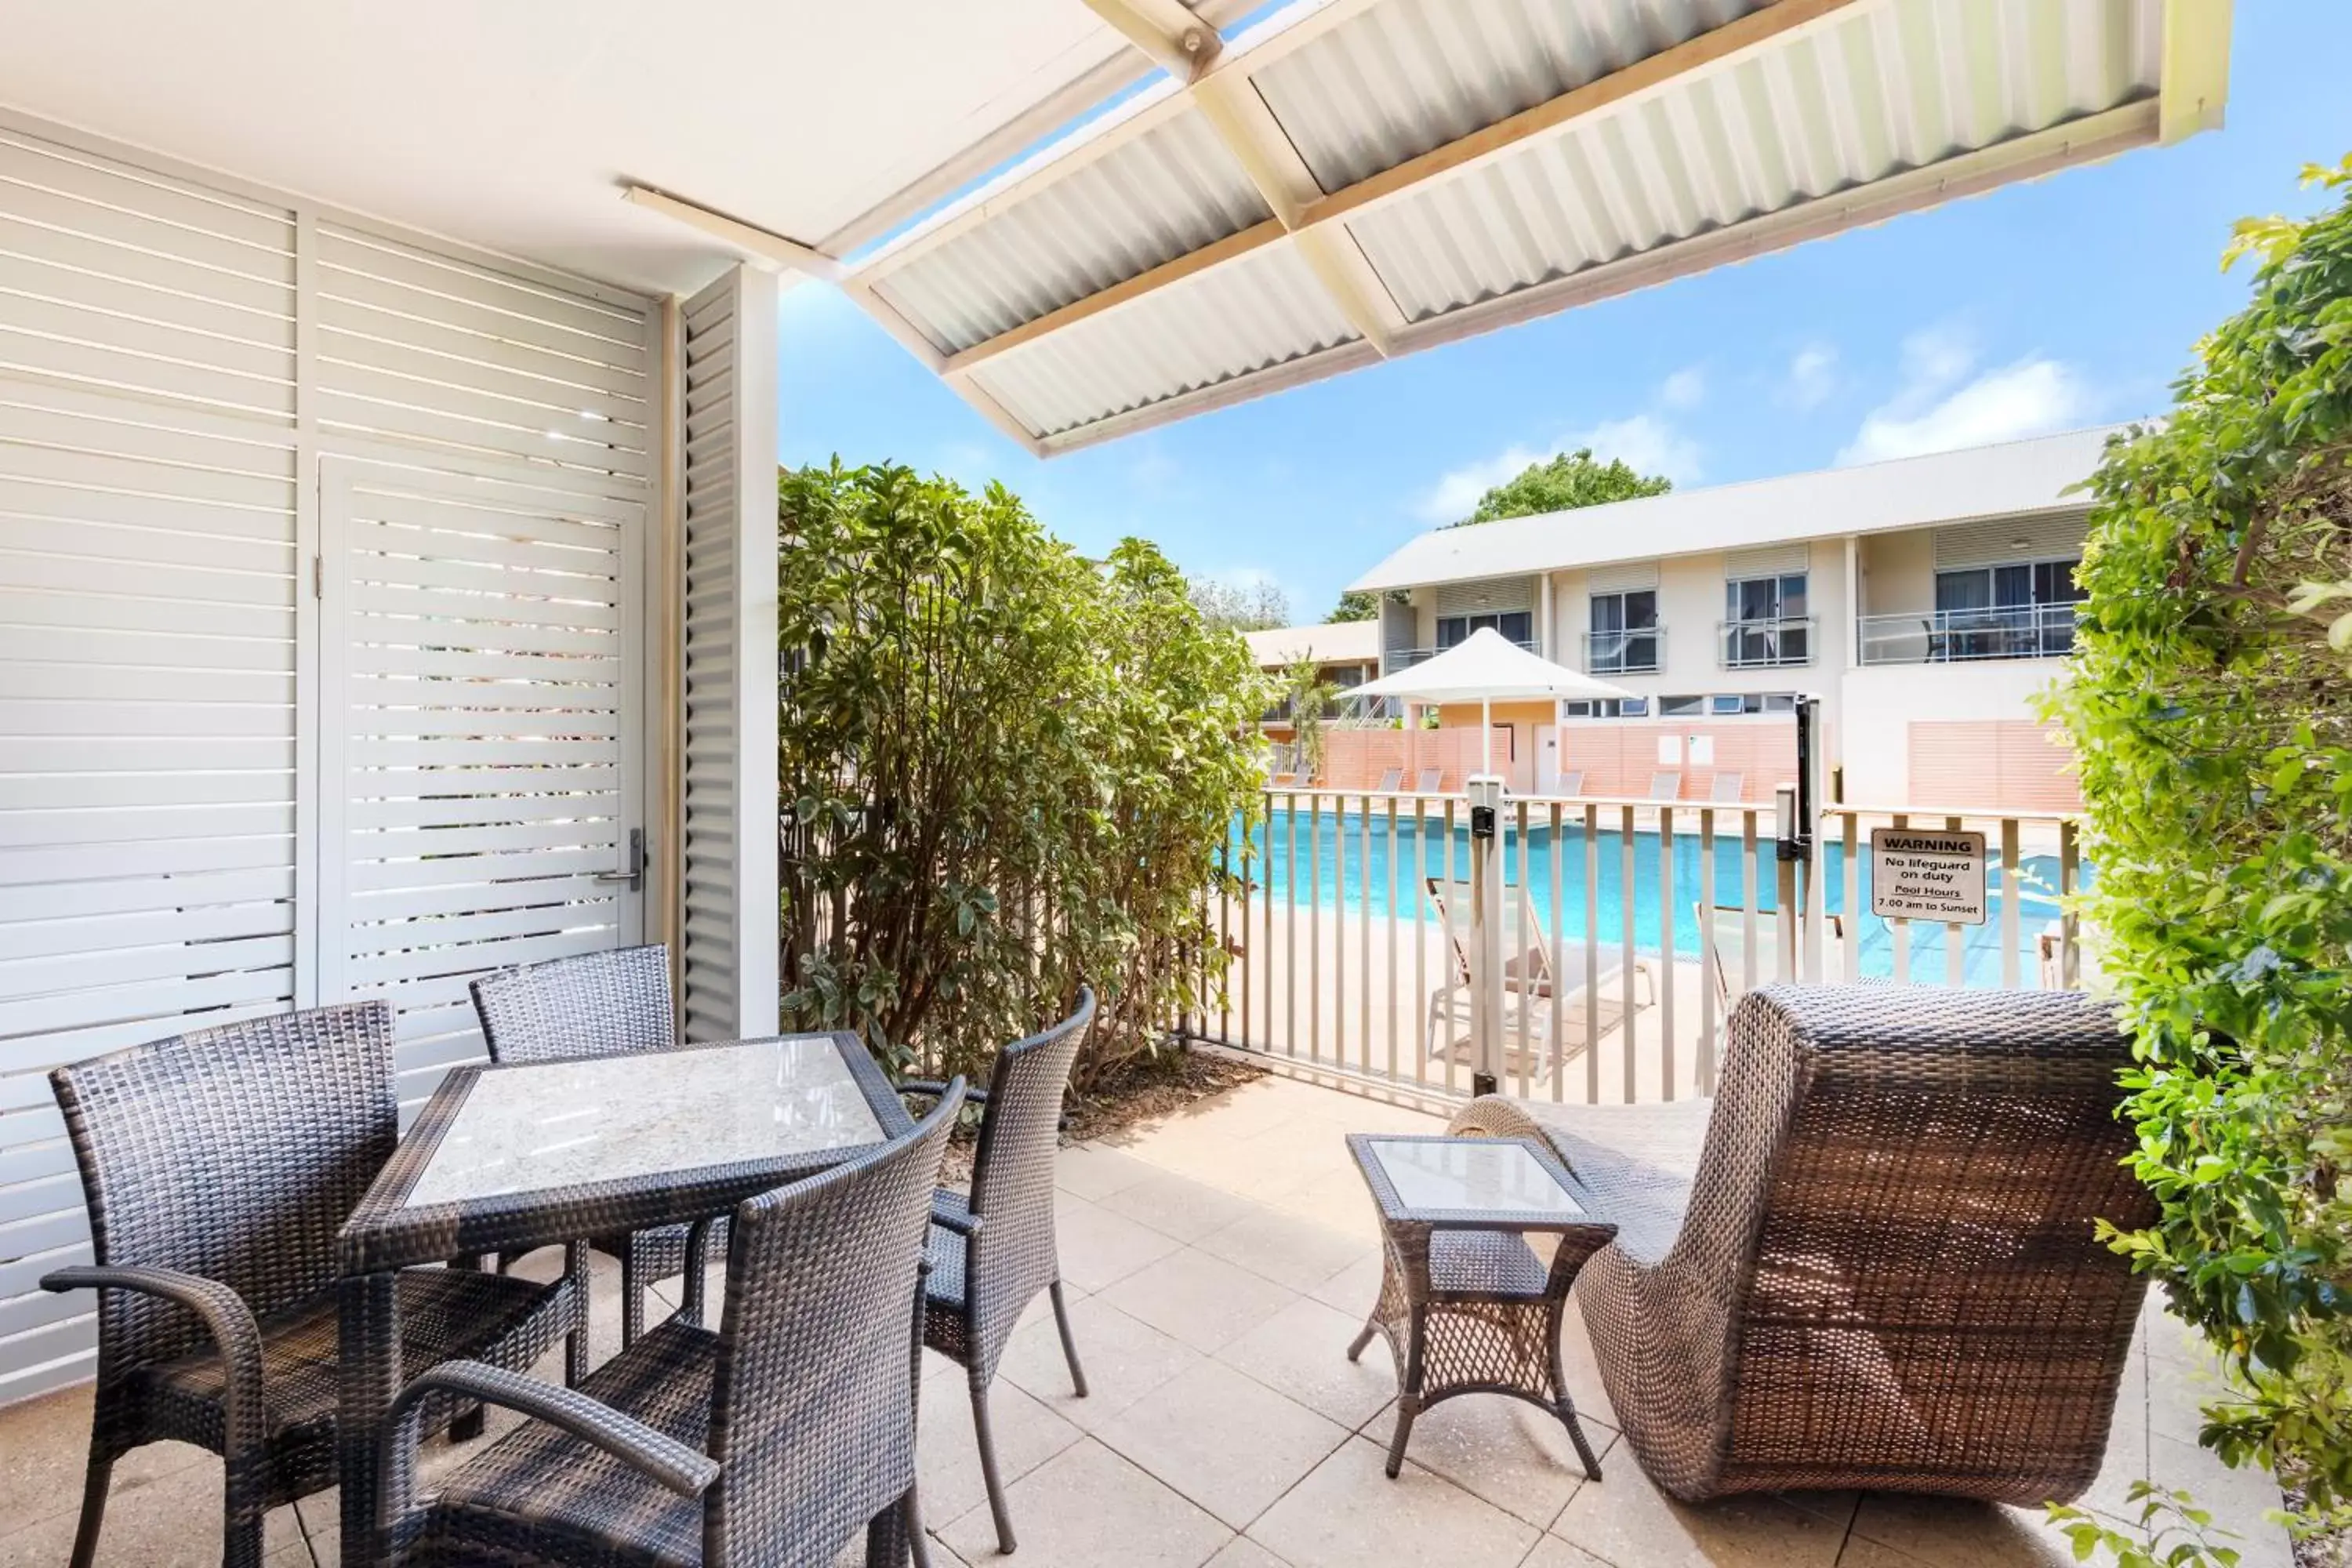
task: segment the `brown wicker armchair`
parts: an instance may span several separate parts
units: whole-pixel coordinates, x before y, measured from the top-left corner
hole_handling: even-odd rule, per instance
[[[90,1213],[96,1265],[56,1269],[40,1281],[47,1289],[98,1289],[100,1337],[95,1413],[82,1512],[72,1563],[86,1568],[95,1553],[113,1462],[135,1447],[169,1438],[206,1447],[225,1460],[224,1562],[237,1568],[259,1563],[266,1510],[335,1485],[338,1335],[335,1236],[397,1142],[392,1013],[381,1001],[283,1015],[182,1035],[55,1070],[51,1081],[67,1122]],[[455,1355],[520,1369],[583,1326],[584,1273],[547,1283],[435,1268],[400,1276],[403,1363],[423,1367]],[[425,1407],[428,1426],[477,1407],[457,1391]]]
[[[446,1363],[409,1383],[387,1414],[383,1498],[416,1435],[408,1415],[422,1400],[457,1395],[508,1406],[533,1417],[447,1474],[418,1508],[385,1521],[395,1560],[424,1563],[672,1568],[825,1568],[861,1526],[874,1568],[929,1560],[916,1503],[915,1437],[926,1222],[948,1135],[963,1101],[964,1084],[955,1079],[924,1123],[865,1157],[745,1202],[735,1210],[721,1328],[716,1332],[672,1317],[569,1390],[476,1363]]]
[[[1013,1552],[1015,1543],[993,1444],[986,1395],[1006,1342],[1025,1308],[1041,1289],[1048,1291],[1076,1394],[1087,1394],[1062,1289],[1055,1230],[1054,1168],[1064,1092],[1072,1065],[1095,1014],[1093,991],[1082,986],[1074,1014],[1044,1032],[999,1049],[988,1089],[971,1096],[984,1106],[970,1197],[942,1188],[934,1196],[930,1234],[926,1342],[932,1348],[966,1367],[982,1475],[1002,1552]],[[940,1085],[910,1081],[900,1086],[909,1093],[940,1092]]]
[[[668,952],[663,944],[649,945],[565,957],[484,975],[469,986],[490,1056],[500,1064],[543,1062],[671,1049],[677,1045]],[[688,1322],[702,1321],[706,1254],[698,1248],[689,1262],[688,1226],[677,1225],[629,1235],[592,1237],[589,1245],[623,1262],[623,1346],[629,1346],[645,1331],[645,1288],[672,1275],[684,1275],[683,1312]],[[708,1243],[724,1252],[728,1237],[723,1220],[708,1233]]]
[[[1575,1288],[1615,1416],[1645,1472],[1685,1501],[1759,1489],[1862,1488],[1959,1495],[2028,1506],[2078,1496],[2097,1474],[2145,1282],[2094,1238],[2094,1221],[2147,1224],[2152,1203],[2120,1163],[2131,1139],[2114,1116],[2126,1050],[2109,1011],[2074,994],[1787,985],[1753,992],[1735,1008],[1717,1099],[1677,1107],[1556,1107],[1487,1096],[1459,1114],[1456,1131],[1547,1137],[1622,1230],[1586,1267]]]

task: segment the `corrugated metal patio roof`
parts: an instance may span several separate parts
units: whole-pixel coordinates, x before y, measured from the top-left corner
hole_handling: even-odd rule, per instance
[[[844,282],[965,395],[1034,451],[1050,453],[2219,124],[2225,90],[2229,0],[1300,0],[1225,45],[1173,0],[1087,0],[1176,75],[889,243],[846,273]]]

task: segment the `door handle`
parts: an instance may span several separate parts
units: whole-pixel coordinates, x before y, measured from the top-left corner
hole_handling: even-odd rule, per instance
[[[646,862],[644,829],[634,828],[628,831],[626,869],[596,874],[594,879],[603,883],[625,883],[631,891],[642,890]]]

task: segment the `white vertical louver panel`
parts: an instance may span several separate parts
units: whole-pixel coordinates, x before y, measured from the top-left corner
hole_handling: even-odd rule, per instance
[[[39,1293],[41,1274],[89,1256],[83,1197],[45,1075],[51,1067],[173,1032],[287,1008],[297,997],[297,480],[293,418],[294,223],[291,212],[11,132],[0,132],[0,1403],[85,1375],[95,1331],[88,1297]]]
[[[635,742],[640,713],[640,567],[645,504],[593,493],[328,458],[322,488],[322,542],[328,567],[320,670],[328,700],[322,731],[323,906],[339,910],[320,980],[326,994],[389,1000],[398,1009],[400,1099],[411,1106],[429,1093],[447,1068],[486,1056],[467,984],[485,971],[623,945],[636,939],[639,901],[617,878],[629,863],[628,831],[642,821]]]
[[[776,573],[774,284],[761,275],[738,267],[687,302],[684,313],[684,841],[682,933],[685,1034],[696,1041],[773,1033],[778,1015],[777,795],[775,766]]]

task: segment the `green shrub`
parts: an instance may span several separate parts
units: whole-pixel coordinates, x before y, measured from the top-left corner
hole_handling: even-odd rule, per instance
[[[2167,421],[2112,444],[2091,486],[2096,502],[2080,580],[2086,592],[2072,678],[2051,700],[2077,749],[2098,880],[2085,901],[2105,970],[2126,1004],[2137,1065],[2126,1079],[2139,1173],[2162,1203],[2155,1227],[2109,1239],[2163,1284],[2174,1310],[2209,1335],[2233,1372],[2231,1395],[2208,1410],[2203,1439],[2231,1463],[2263,1462],[2299,1484],[2315,1516],[2352,1497],[2352,671],[2330,642],[2327,596],[2306,586],[2352,579],[2352,200],[2307,220],[2246,223],[2231,252],[2262,256],[2251,303],[2201,344]],[[2329,189],[2352,195],[2352,163],[2309,174]]]
[[[1202,921],[1235,814],[1257,810],[1256,722],[1268,694],[1238,635],[1205,625],[1181,574],[1150,544],[1129,539],[1097,563],[1052,539],[1001,485],[980,493],[893,465],[845,469],[838,462],[780,476],[780,772],[783,808],[784,1013],[794,1026],[852,1027],[899,1068],[922,1057],[943,1070],[983,1070],[992,1049],[1058,1016],[1083,981],[1099,993],[1098,1024],[1079,1068],[1080,1081],[1158,1044],[1178,1016],[1220,982],[1226,958]]]

